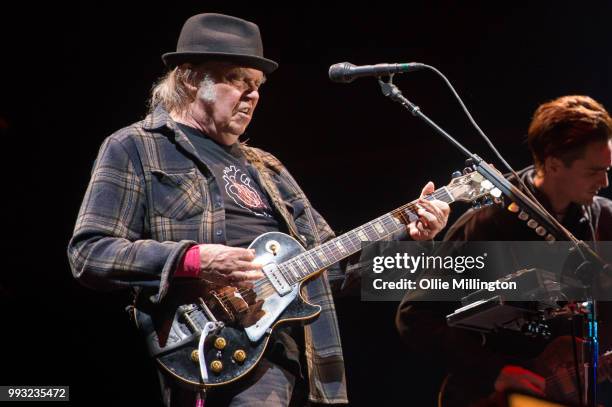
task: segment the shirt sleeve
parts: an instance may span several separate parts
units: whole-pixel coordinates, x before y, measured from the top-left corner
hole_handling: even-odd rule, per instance
[[[199,245],[194,245],[188,249],[183,258],[179,263],[177,268],[174,273],[174,277],[189,278],[197,278],[200,272],[200,256]]]
[[[99,290],[112,290],[130,287],[147,287],[157,289],[157,294],[151,298],[153,302],[158,302],[167,291],[172,274],[189,247],[197,243],[193,241],[167,241],[161,242],[146,238],[146,218],[148,212],[144,178],[132,159],[124,143],[125,139],[112,136],[105,140],[97,157],[92,173],[78,216],[73,235],[68,246],[68,256],[73,275],[84,285]]]

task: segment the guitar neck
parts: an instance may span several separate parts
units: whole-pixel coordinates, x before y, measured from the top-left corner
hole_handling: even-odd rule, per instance
[[[406,225],[418,218],[417,211],[417,199],[346,233],[324,243],[319,246],[294,257],[290,260],[279,264],[278,267],[288,279],[290,285],[306,279],[320,271],[357,252],[362,249],[362,242],[374,242],[382,240],[406,227]],[[446,186],[436,190],[430,195],[424,197],[428,200],[440,200],[450,204],[456,200]]]

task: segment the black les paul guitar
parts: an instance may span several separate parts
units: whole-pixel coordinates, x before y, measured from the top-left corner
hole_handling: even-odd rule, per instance
[[[254,240],[249,247],[257,252],[255,261],[263,265],[264,278],[254,283],[253,289],[241,289],[231,286],[218,287],[199,280],[182,283],[174,282],[164,301],[164,307],[148,312],[134,308],[133,315],[138,327],[145,334],[151,354],[166,373],[185,385],[199,389],[227,384],[243,376],[255,367],[264,352],[272,330],[280,324],[291,321],[303,321],[316,317],[322,308],[304,300],[299,292],[302,285],[328,267],[360,250],[363,241],[379,241],[400,230],[418,218],[414,201],[308,251],[293,237],[277,232],[265,233]],[[453,178],[447,186],[438,189],[425,199],[439,199],[450,204],[455,201],[480,202],[499,196],[499,191],[479,174],[474,172]]]

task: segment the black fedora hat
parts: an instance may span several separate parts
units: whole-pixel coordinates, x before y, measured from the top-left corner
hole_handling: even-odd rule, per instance
[[[270,73],[278,67],[277,63],[263,57],[263,47],[259,29],[257,25],[242,19],[227,15],[211,13],[205,13],[190,17],[184,24],[179,37],[176,52],[163,53],[162,58],[165,65],[171,68],[186,62],[196,63],[210,60],[231,62],[261,70],[265,73]]]

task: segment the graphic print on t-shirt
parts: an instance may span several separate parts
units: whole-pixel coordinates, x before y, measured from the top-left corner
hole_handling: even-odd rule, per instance
[[[246,173],[232,165],[223,169],[223,178],[225,181],[225,190],[228,196],[239,206],[250,211],[256,215],[270,217],[265,211],[267,208],[256,189],[251,186],[252,181]]]

